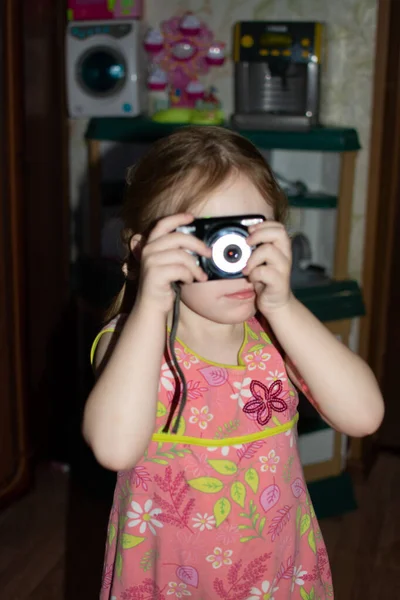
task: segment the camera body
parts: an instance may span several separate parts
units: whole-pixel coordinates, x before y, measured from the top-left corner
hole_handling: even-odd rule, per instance
[[[254,249],[248,245],[246,239],[249,235],[248,228],[265,221],[265,217],[261,215],[242,215],[238,216],[215,217],[195,219],[191,224],[178,227],[177,231],[193,235],[201,240],[212,249],[212,258],[197,256],[198,263],[206,273],[209,280],[235,279],[244,277],[242,271],[245,267]]]

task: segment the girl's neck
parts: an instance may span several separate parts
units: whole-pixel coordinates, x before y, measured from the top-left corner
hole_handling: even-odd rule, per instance
[[[244,323],[230,324],[226,324],[214,322],[192,311],[181,302],[177,337],[193,351],[211,361],[226,364],[234,365],[237,363],[238,353],[244,338]],[[172,315],[168,320],[169,327],[172,321]]]

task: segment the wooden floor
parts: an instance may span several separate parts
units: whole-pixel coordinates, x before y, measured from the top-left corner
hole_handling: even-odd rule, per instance
[[[77,485],[71,484],[69,476],[45,467],[38,472],[37,484],[34,491],[0,515],[0,600],[96,600],[98,593],[108,508],[108,502],[94,500]],[[371,600],[400,599],[400,456],[382,453],[378,458],[366,483],[355,486],[360,508],[356,512],[321,522],[332,566],[336,600]]]

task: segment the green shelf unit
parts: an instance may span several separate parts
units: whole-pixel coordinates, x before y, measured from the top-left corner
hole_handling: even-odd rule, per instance
[[[299,435],[303,435],[316,432],[326,430],[331,428],[322,418],[318,416],[314,418],[305,417],[300,414],[298,425],[298,431]]]
[[[357,502],[355,496],[352,479],[349,473],[345,472],[337,476],[309,483],[307,485],[317,518],[320,520],[326,518],[339,516],[357,509]]]
[[[327,284],[316,287],[311,287],[294,290],[296,296],[321,322],[327,322],[357,318],[365,315],[365,308],[360,287],[356,281],[350,280],[343,280],[341,281],[333,281]]]
[[[361,147],[356,129],[351,128],[337,127],[324,127],[320,126],[307,131],[250,131],[242,130],[238,132],[253,142],[257,147],[268,150],[278,149],[335,152],[357,151]],[[102,141],[111,141],[123,143],[151,143],[170,134],[177,129],[188,124],[160,124],[140,115],[134,118],[93,118],[89,122],[86,134],[86,139]],[[222,127],[230,128],[230,124],[226,124]]]
[[[299,414],[298,429],[299,436],[323,431],[331,428],[322,418],[318,412],[301,391],[299,392],[298,409]]]
[[[337,196],[332,195],[321,192],[309,192],[305,195],[293,196],[288,197],[289,206],[294,208],[311,209],[333,209],[337,208],[338,200]]]

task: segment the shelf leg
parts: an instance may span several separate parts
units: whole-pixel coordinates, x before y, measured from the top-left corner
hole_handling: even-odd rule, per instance
[[[341,168],[336,231],[336,245],[334,261],[334,275],[335,279],[348,279],[348,268],[351,228],[352,206],[353,193],[357,152],[344,152],[341,156]]]

